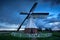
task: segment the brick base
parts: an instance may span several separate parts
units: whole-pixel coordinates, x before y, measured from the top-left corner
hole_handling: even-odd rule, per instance
[[[35,28],[25,28],[24,32],[27,33],[33,33],[31,34],[37,33],[37,29]]]

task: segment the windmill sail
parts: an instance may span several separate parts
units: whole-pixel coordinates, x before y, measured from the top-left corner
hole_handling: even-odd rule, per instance
[[[48,14],[49,16],[49,13],[48,13],[33,13],[29,15],[32,15],[33,18],[46,18]],[[22,12],[19,14],[23,15],[27,15],[29,13],[25,12]]]
[[[18,32],[19,30],[27,18],[29,17],[31,11],[32,12],[34,8],[35,10],[35,8],[37,4],[37,2],[35,3],[34,4],[30,11],[29,12],[29,13],[25,19],[23,21],[17,30]]]

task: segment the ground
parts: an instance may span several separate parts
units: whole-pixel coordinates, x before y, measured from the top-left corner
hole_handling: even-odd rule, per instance
[[[31,38],[25,38],[17,37],[10,35],[10,33],[5,34],[7,33],[3,34],[5,33],[0,33],[0,40],[31,40]],[[60,32],[52,32],[53,36],[52,34],[52,37],[48,37],[42,38],[35,38],[38,40],[60,40]]]

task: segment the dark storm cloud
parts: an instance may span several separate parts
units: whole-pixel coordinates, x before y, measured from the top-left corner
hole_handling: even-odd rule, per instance
[[[53,2],[51,3],[60,4],[60,0],[50,0]]]
[[[39,1],[37,0],[28,0],[32,2],[33,1]]]
[[[31,8],[34,3],[35,2],[37,1],[39,3],[39,6],[36,7],[36,11],[39,11],[40,12],[42,11],[42,12],[47,12],[48,11],[48,12],[51,12],[51,11],[49,7],[48,8],[46,4],[48,4],[49,5],[48,2],[50,2],[50,1],[46,1],[46,0],[45,1],[44,0],[2,0],[0,1],[0,23],[1,25],[0,25],[3,28],[3,27],[6,27],[7,28],[6,26],[10,26],[10,24],[13,26],[15,25],[16,26],[16,24],[20,24],[24,19],[26,16],[20,15],[20,12],[24,11],[24,12],[29,12],[30,9],[31,9]],[[39,20],[38,22],[36,21],[37,22],[37,26],[40,27],[44,25],[44,21],[39,20],[40,18],[38,20]],[[60,10],[59,8],[60,6],[56,8],[56,6],[54,7],[54,9],[52,9],[53,10],[53,13],[50,14],[53,14],[54,13],[55,14],[54,12],[58,11],[59,12]],[[47,21],[45,21],[46,23],[48,20],[49,22],[52,22],[56,20],[53,20],[53,18],[52,19],[46,19]],[[54,3],[55,4],[56,1],[53,1],[51,0],[53,4]],[[41,21],[41,26],[39,21]],[[6,23],[9,23],[7,25],[5,25]],[[25,22],[25,24],[28,24]],[[5,26],[3,26],[4,24]],[[54,15],[51,15],[54,16]],[[42,4],[44,4],[42,5]],[[13,24],[15,24],[13,25]],[[42,2],[41,2],[42,1]],[[46,2],[46,3],[45,2]],[[40,4],[41,4],[41,5]],[[57,4],[56,4],[57,5]],[[35,11],[35,10],[34,10]]]
[[[51,5],[54,5],[52,6],[56,5],[60,5],[60,0],[42,0],[45,2],[51,2]]]
[[[20,22],[20,24],[23,20],[25,16],[22,16],[22,17],[18,14],[22,11],[27,11],[28,12],[29,11],[36,0],[1,0],[0,3],[1,1],[0,6],[1,10],[0,8],[1,12],[0,13],[0,21],[3,22],[16,23],[16,24]],[[21,20],[22,20],[22,21],[21,22]]]
[[[23,18],[25,17],[21,17],[19,13],[22,11],[28,11],[30,6],[31,5],[27,5],[31,3],[30,2],[26,0],[27,1],[19,0],[0,0],[0,11],[1,9],[0,14],[0,21],[3,22],[16,23],[16,24],[20,22],[21,22],[22,18]],[[28,2],[30,3],[26,3],[26,1]]]

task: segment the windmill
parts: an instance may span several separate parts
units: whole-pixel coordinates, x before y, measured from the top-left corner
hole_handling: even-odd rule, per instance
[[[21,24],[17,30],[18,32],[19,30],[23,24],[26,20],[27,18],[29,21],[26,27],[25,28],[25,33],[37,33],[37,29],[38,29],[36,25],[35,24],[33,19],[40,17],[44,18],[48,16],[46,15],[49,15],[49,13],[33,13],[33,12],[35,8],[38,3],[36,1],[33,6],[30,10],[29,13],[22,12],[19,14],[24,15],[28,15],[26,17]]]

